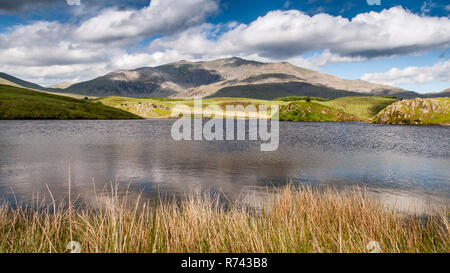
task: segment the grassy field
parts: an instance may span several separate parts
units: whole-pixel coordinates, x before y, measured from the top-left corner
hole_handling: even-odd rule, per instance
[[[395,209],[383,206],[377,201],[368,197],[364,192],[356,190],[339,193],[330,189],[318,191],[307,188],[296,189],[289,185],[268,196],[263,209],[255,210],[232,204],[225,206],[220,204],[217,198],[210,198],[192,194],[181,200],[168,199],[163,202],[159,199],[149,204],[138,200],[128,201],[126,195],[122,198],[114,189],[108,194],[97,197],[97,203],[92,207],[74,208],[76,207],[55,204],[38,209],[26,208],[13,209],[7,205],[0,206],[0,252],[67,252],[66,247],[70,241],[80,242],[81,252],[131,252],[144,253],[159,252],[163,253],[188,252],[200,253],[205,252],[247,253],[334,252],[369,252],[368,245],[373,241],[378,242],[382,252],[450,252],[450,232],[448,207],[444,206],[439,212],[433,210],[429,216],[398,213]]]
[[[194,100],[163,98],[141,98],[111,97],[79,100],[5,85],[0,85],[0,118],[7,119],[37,119],[41,118],[68,119],[88,118],[95,119],[128,118],[170,118],[173,108],[177,105],[185,105],[194,110]],[[395,98],[376,97],[347,97],[332,99],[327,99],[311,97],[284,97],[273,100],[263,100],[243,98],[207,98],[202,100],[203,108],[210,106],[214,107],[218,110],[211,113],[214,115],[230,106],[241,105],[245,107],[252,106],[257,110],[262,106],[278,105],[280,109],[280,120],[285,121],[352,121],[379,122],[385,119],[376,116],[382,110],[387,108],[397,102]],[[448,122],[448,112],[440,113],[430,109],[422,120],[421,124],[439,124]],[[420,120],[423,115],[419,108],[407,112],[407,107],[402,107],[407,113],[401,117],[401,121],[391,118],[386,122],[380,123],[404,123],[408,120]],[[250,114],[240,111],[232,114],[240,118],[256,117],[257,113],[251,110]],[[433,100],[442,101],[447,110],[446,98]],[[270,106],[268,116],[260,116],[260,118],[271,118]],[[197,117],[200,113],[194,113]]]
[[[45,93],[22,88],[4,85],[0,85],[0,119],[135,119],[140,117],[128,112],[118,109],[103,105],[101,103],[86,99],[81,100],[73,98]]]
[[[318,101],[318,103],[338,109],[347,113],[358,117],[366,121],[368,121],[376,115],[383,109],[397,101],[397,100],[392,98],[374,97],[344,97],[342,98],[337,98],[333,100],[325,101]]]

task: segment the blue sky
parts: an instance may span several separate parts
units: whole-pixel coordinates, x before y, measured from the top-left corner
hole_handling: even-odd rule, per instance
[[[182,59],[203,60],[234,56],[268,62],[287,61],[294,64],[349,79],[360,79],[388,84],[423,93],[441,91],[450,87],[450,0],[379,0],[380,5],[369,5],[370,0],[341,1],[337,0],[288,0],[155,0],[151,2],[147,0],[2,0],[0,4],[0,60],[0,71],[45,85],[66,81],[78,81],[90,79],[117,69],[130,69],[143,66],[154,66]]]

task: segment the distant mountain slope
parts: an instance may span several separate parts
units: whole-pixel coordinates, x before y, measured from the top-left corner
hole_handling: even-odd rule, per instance
[[[176,94],[182,92],[187,89],[203,85],[207,85],[221,80],[221,76],[214,71],[206,70],[196,66],[179,64],[181,65],[166,65],[153,68],[141,68],[129,71],[116,71],[90,81],[75,84],[66,89],[67,92],[100,96],[109,96],[113,95],[135,97],[168,97]]]
[[[66,92],[99,96],[158,97],[190,98],[197,97],[217,97],[222,96],[241,97],[265,99],[281,97],[287,95],[337,97],[362,95],[395,95],[403,98],[420,97],[420,94],[389,86],[371,83],[360,80],[347,80],[334,76],[294,66],[288,63],[263,63],[234,57],[230,58],[201,62],[181,61],[156,67],[140,68],[128,71],[124,70],[117,71],[89,81],[75,84],[64,90]]]
[[[21,87],[21,86],[14,83],[5,79],[1,78],[0,79],[0,84],[5,85],[7,85],[17,87]]]
[[[45,88],[37,84],[26,81],[23,80],[7,74],[5,73],[0,72],[0,81],[1,79],[6,80],[1,83],[3,84],[10,85],[12,82],[13,86],[39,90],[50,90],[47,88]]]
[[[388,91],[389,93],[393,93],[407,91],[399,88],[371,83],[359,80],[347,80],[331,75],[321,73],[307,69],[294,66],[288,63],[264,63],[246,60],[238,58],[229,58],[205,62],[189,63],[192,65],[198,65],[206,69],[217,71],[225,80],[206,86],[201,86],[192,90],[188,90],[187,94],[191,96],[211,96],[216,92],[224,88],[233,88],[237,86],[256,85],[279,83],[288,83],[297,82],[310,84],[303,86],[308,87],[312,85],[330,90],[331,89],[346,91],[367,93]],[[299,92],[303,91],[308,92],[310,88],[300,88]],[[273,92],[276,92],[275,88],[271,88]],[[179,63],[175,63],[171,65],[176,65]]]
[[[448,89],[447,89],[443,91],[436,93],[430,93],[426,94],[426,97],[450,97],[450,88]]]
[[[54,89],[66,89],[74,84],[75,83],[67,82],[60,82],[62,83],[55,84],[49,87],[49,88]]]
[[[76,94],[72,94],[65,91],[65,89],[61,88],[46,88],[41,86],[37,84],[22,80],[13,76],[3,73],[0,72],[0,84],[5,85],[22,88],[25,88],[31,90],[45,92],[45,93],[58,95],[80,99],[85,97],[85,95]],[[92,96],[87,96],[91,99],[96,97]]]
[[[68,97],[55,95],[6,85],[0,85],[0,119],[134,119],[141,118],[129,112],[103,105],[90,100],[80,100]]]
[[[280,83],[267,83],[263,84],[241,85],[226,87],[207,97],[209,98],[216,97],[229,97],[236,98],[243,97],[244,93],[246,98],[248,98],[272,100],[279,97],[292,96],[305,96],[329,98],[333,98],[351,96],[361,96],[361,93],[342,90],[338,90],[324,86],[314,85],[304,82],[282,82]]]

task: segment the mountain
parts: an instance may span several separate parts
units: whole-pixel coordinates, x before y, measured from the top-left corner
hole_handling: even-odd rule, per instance
[[[133,70],[119,70],[92,80],[75,84],[64,90],[66,92],[97,96],[158,97],[190,98],[197,97],[240,97],[264,99],[272,99],[284,96],[309,96],[324,97],[367,96],[377,95],[407,98],[422,97],[417,93],[390,86],[371,83],[360,80],[347,80],[334,76],[294,66],[288,63],[263,63],[234,57],[210,61],[198,62],[181,61],[156,67],[146,67]]]
[[[426,96],[431,98],[432,97],[450,97],[450,88],[448,89],[447,89],[437,93],[430,93],[426,94]]]
[[[68,82],[64,82],[50,86],[51,87],[44,87],[34,83],[23,80],[5,73],[0,72],[0,84],[8,85],[18,87],[43,91],[56,92],[58,92],[71,86],[73,83]]]
[[[0,72],[0,85],[6,85],[16,87],[29,89],[31,90],[44,92],[50,94],[58,95],[80,99],[87,97],[84,95],[76,94],[72,94],[65,91],[63,84],[59,84],[59,88],[56,86],[46,88],[34,83],[29,82],[4,73]],[[91,99],[93,99],[96,97],[90,96],[86,96]]]
[[[122,70],[110,73],[106,75],[90,81],[75,84],[66,89],[67,92],[100,96],[109,96],[114,95],[118,96],[139,97],[167,97],[175,95],[191,88],[210,84],[221,80],[221,76],[214,71],[203,69],[201,67],[190,65],[166,65],[154,68],[147,67],[129,71]]]
[[[67,82],[60,82],[62,83],[55,84],[50,86],[49,88],[54,89],[66,89],[74,84],[75,83]]]
[[[0,84],[11,85],[11,86],[27,88],[28,89],[32,89],[44,91],[51,91],[51,89],[49,88],[45,88],[37,84],[26,81],[23,80],[7,74],[5,73],[0,72]]]
[[[391,86],[372,83],[360,80],[349,80],[303,68],[285,62],[279,63],[263,63],[234,57],[209,61],[197,62],[181,61],[155,67],[145,67],[132,70],[119,70],[91,80],[70,85],[68,84],[57,85],[52,88],[45,88],[36,84],[24,81],[0,72],[0,79],[6,84],[50,92],[61,92],[86,96],[160,97],[181,98],[208,97],[234,97],[264,99],[273,99],[286,96],[305,96],[331,98],[354,96],[395,96],[399,98],[435,97],[450,96],[448,89],[442,93],[422,94]]]

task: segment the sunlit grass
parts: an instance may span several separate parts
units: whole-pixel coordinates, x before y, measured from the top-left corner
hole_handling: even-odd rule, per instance
[[[397,101],[396,99],[383,97],[344,97],[328,101],[319,101],[318,103],[338,109],[350,114],[357,116],[364,120],[368,121],[381,111],[383,109]]]
[[[401,214],[392,208],[385,207],[359,190],[349,191],[343,193],[330,190],[320,191],[307,188],[296,189],[289,186],[269,195],[259,210],[235,204],[224,205],[219,199],[196,194],[192,194],[182,199],[169,198],[157,199],[153,202],[140,202],[138,198],[130,202],[130,196],[117,194],[116,189],[106,196],[97,197],[95,204],[89,207],[83,206],[69,210],[67,206],[54,204],[37,209],[27,208],[12,208],[5,204],[0,209],[0,252],[64,252],[69,241],[73,240],[80,243],[82,252],[264,252],[368,252],[367,244],[372,241],[379,242],[382,252],[449,252],[449,214],[446,206],[439,212],[434,211],[427,216]]]

